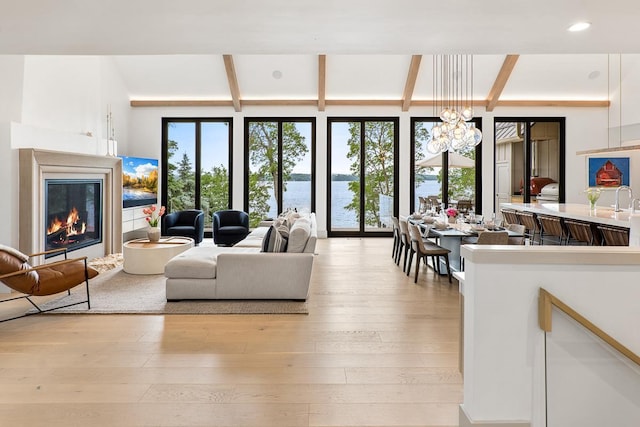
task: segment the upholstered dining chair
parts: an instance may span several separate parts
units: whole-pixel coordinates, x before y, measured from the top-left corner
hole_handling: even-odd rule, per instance
[[[232,246],[245,238],[249,233],[249,216],[246,212],[237,210],[221,210],[213,213],[213,237],[215,245],[228,246]]]
[[[13,290],[23,294],[17,297],[9,298],[1,301],[6,302],[24,298],[35,307],[36,311],[22,315],[0,320],[2,322],[62,308],[86,303],[89,310],[90,308],[89,279],[98,275],[98,271],[87,265],[87,257],[68,258],[66,249],[53,250],[27,255],[11,247],[0,245],[0,281]],[[66,291],[69,295],[71,289],[85,282],[87,299],[46,309],[40,308],[31,297],[52,295]],[[57,254],[64,254],[65,259],[33,266],[29,263],[29,259],[47,254]]]
[[[524,225],[518,224],[508,224],[507,230],[521,235],[517,236],[508,236],[508,245],[523,245],[525,237],[524,236],[526,229]]]
[[[452,277],[449,259],[450,250],[439,246],[423,238],[419,226],[412,224],[408,224],[410,236],[411,251],[411,255],[408,261],[407,271],[407,275],[409,275],[414,253],[416,256],[416,263],[414,283],[417,283],[421,261],[424,261],[425,266],[427,266],[427,258],[431,256],[433,265],[435,271],[440,275],[440,257],[444,258],[448,276],[449,283],[452,283]]]
[[[399,220],[396,216],[392,216],[393,232],[393,241],[392,256],[395,260],[399,249],[401,236],[400,238],[400,229]]]
[[[402,265],[404,273],[406,270],[407,259],[409,251],[410,251],[411,243],[407,219],[403,217],[399,218],[400,234],[400,243],[396,257],[396,264],[399,265],[402,258],[403,253],[404,255],[404,260]]]
[[[507,231],[485,231],[478,233],[478,238],[475,244],[482,245],[507,245],[509,236]]]
[[[163,234],[167,236],[180,236],[193,238],[196,245],[203,241],[204,233],[204,213],[200,210],[192,209],[173,212],[165,215],[163,225]]]

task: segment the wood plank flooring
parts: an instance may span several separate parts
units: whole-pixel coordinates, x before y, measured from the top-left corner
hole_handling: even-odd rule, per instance
[[[462,399],[462,378],[458,371],[458,285],[438,276],[430,269],[422,269],[417,285],[392,260],[390,238],[338,239],[319,239],[313,271],[309,315],[39,315],[0,324],[0,426],[14,426],[404,426],[457,426],[458,406]],[[5,308],[0,305],[0,315],[5,315]]]

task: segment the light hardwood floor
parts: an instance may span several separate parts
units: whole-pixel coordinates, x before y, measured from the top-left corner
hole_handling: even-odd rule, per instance
[[[391,259],[391,238],[320,239],[313,270],[309,315],[39,315],[0,324],[0,426],[430,426],[457,426],[458,406],[462,399],[462,378],[458,371],[458,286],[423,268],[417,285]]]

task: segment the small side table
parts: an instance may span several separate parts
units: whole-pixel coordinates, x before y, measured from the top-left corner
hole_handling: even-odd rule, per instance
[[[157,242],[151,242],[147,239],[137,239],[126,242],[123,246],[123,269],[126,273],[133,274],[160,274],[164,273],[164,267],[170,259],[179,254],[194,246],[194,239],[186,237],[163,237]]]

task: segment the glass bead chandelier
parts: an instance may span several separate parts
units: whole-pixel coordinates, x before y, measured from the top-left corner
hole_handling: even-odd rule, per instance
[[[472,121],[473,115],[473,55],[434,55],[433,66],[433,73],[434,115],[439,108],[439,116],[442,122],[433,126],[430,137],[426,147],[431,154],[438,154],[448,150],[463,151],[479,144],[482,140],[482,134]]]

